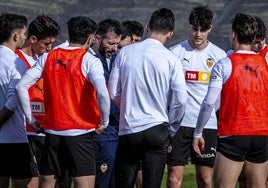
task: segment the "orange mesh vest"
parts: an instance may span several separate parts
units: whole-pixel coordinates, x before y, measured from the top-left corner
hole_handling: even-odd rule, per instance
[[[268,51],[268,45],[266,45],[265,48],[260,51],[259,54],[260,55],[263,57],[265,57]]]
[[[266,63],[263,57],[253,54],[239,54],[235,53],[229,56],[232,63],[232,71],[229,79],[223,85],[221,96],[221,102],[219,119],[218,126],[218,136],[243,135],[268,135],[268,71]]]
[[[82,60],[87,51],[83,49],[68,50],[59,48],[54,50],[49,53],[43,70],[44,86],[44,92],[46,115],[45,121],[43,125],[45,129],[61,130],[76,129],[92,129],[97,128],[100,124],[100,112],[98,108],[96,92],[92,84],[88,82],[82,72]]]
[[[44,105],[43,86],[43,79],[41,78],[32,86],[30,87],[28,91],[30,100],[31,108],[33,114],[36,119],[42,122],[44,118],[45,110]],[[16,53],[25,63],[27,67],[27,69],[30,69],[31,67],[30,63],[27,60],[21,51],[17,49],[16,52]],[[28,123],[26,123],[26,130],[29,132],[34,132],[34,131]]]

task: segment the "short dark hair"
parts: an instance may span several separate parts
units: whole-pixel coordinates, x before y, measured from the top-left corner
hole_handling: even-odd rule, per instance
[[[102,20],[99,24],[99,28],[96,33],[97,34],[103,37],[104,36],[109,32],[113,32],[118,35],[121,35],[122,33],[122,26],[120,22],[118,20],[114,19],[104,19],[106,20]]]
[[[28,31],[28,37],[26,38],[30,38],[30,36],[36,36],[39,40],[44,39],[48,37],[55,37],[59,34],[60,30],[58,23],[51,18],[46,15],[39,15],[29,24]]]
[[[79,16],[77,17],[72,17],[67,23],[69,39],[71,43],[81,44],[85,44],[89,36],[89,35],[93,34],[97,31],[98,27],[97,23],[95,22],[91,19],[87,17],[83,16]]]
[[[262,19],[256,16],[255,17],[255,18],[258,24],[258,31],[256,35],[256,39],[260,39],[262,40],[266,38],[266,27]]]
[[[232,20],[232,29],[235,34],[236,34],[238,42],[241,44],[245,44],[250,45],[254,40],[256,36],[258,29],[258,24],[256,20],[253,16],[241,13],[237,13]]]
[[[133,40],[131,28],[126,25],[127,24],[123,24],[126,22],[123,22],[122,25],[123,25],[122,29],[121,40],[124,40],[127,36],[131,37],[131,40]]]
[[[213,13],[209,8],[208,10],[208,6],[198,6],[194,8],[193,8],[189,16],[189,24],[193,26],[195,28],[199,27],[202,28],[200,29],[205,31],[210,29],[212,24],[213,17]]]
[[[22,29],[25,27],[27,27],[27,19],[25,16],[21,15],[6,13],[2,13],[0,16],[0,43],[2,43],[8,40],[14,30],[18,29]]]
[[[142,36],[144,32],[144,28],[142,24],[137,21],[133,20],[135,21],[131,21],[128,20],[124,21],[123,20],[122,24],[126,29],[127,27],[129,31],[130,30],[132,34],[134,34],[140,37]]]
[[[156,10],[152,15],[149,22],[149,27],[151,31],[162,32],[160,33],[166,34],[169,32],[173,31],[175,27],[175,19],[174,15],[170,9],[165,8],[161,8],[161,9]]]

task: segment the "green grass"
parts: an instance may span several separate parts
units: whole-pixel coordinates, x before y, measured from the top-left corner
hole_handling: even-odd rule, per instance
[[[194,165],[186,165],[185,167],[183,180],[182,182],[182,186],[180,187],[185,188],[193,188],[197,187],[195,177],[195,169]],[[168,170],[165,170],[161,186],[161,188],[166,188],[167,171]]]
[[[195,166],[191,164],[187,165],[186,164],[184,171],[184,175],[181,188],[197,188],[197,186],[195,176]],[[161,186],[161,188],[166,188],[167,171],[168,170],[165,170]],[[237,183],[236,188],[239,188],[238,184]]]
[[[195,169],[194,165],[193,165],[189,164],[191,165],[186,165],[184,172],[184,175],[182,185],[181,187],[184,188],[197,188],[195,177]],[[161,186],[161,188],[166,188],[167,171],[168,170],[165,170]],[[235,187],[238,188],[238,185]],[[73,187],[74,186],[70,187],[73,188]],[[11,186],[9,187],[11,188]]]

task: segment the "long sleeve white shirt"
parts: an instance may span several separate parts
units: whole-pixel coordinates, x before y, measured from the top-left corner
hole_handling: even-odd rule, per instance
[[[134,133],[142,131],[164,122],[168,122],[170,126],[170,135],[174,135],[178,129],[182,118],[184,114],[185,105],[187,96],[185,80],[180,60],[166,48],[164,47],[162,43],[156,40],[148,38],[142,42],[124,47],[117,56],[115,61],[115,65],[112,69],[109,80],[108,87],[111,98],[120,108],[120,112],[119,135],[122,135]]]
[[[23,113],[19,105],[18,99],[15,91],[15,87],[19,80],[26,70],[25,63],[20,59],[18,57],[11,49],[5,46],[0,45],[0,110],[4,107],[14,112],[12,116],[1,125],[0,126],[0,143],[27,143],[28,141],[25,128],[25,121]]]

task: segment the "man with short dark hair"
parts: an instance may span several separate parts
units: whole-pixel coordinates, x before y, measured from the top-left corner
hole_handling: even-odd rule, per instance
[[[132,43],[135,43],[141,41],[141,37],[142,37],[144,32],[144,28],[142,24],[137,21],[133,20],[134,21],[125,20],[127,21],[123,21],[122,24],[124,27],[128,28],[128,29],[132,34]]]
[[[12,187],[25,188],[25,187],[38,188],[38,171],[36,163],[34,161],[34,157],[30,150],[25,128],[24,116],[20,107],[15,91],[15,87],[19,80],[26,70],[26,66],[22,60],[16,56],[15,52],[17,48],[22,48],[26,38],[27,28],[27,19],[25,16],[6,13],[0,14],[0,92],[1,90],[0,99],[0,149],[1,153],[0,158],[0,188],[9,188],[9,179],[11,176]]]
[[[16,54],[23,60],[26,65],[27,69],[29,69],[36,63],[37,59],[45,53],[50,51],[52,45],[55,41],[60,29],[57,23],[51,18],[45,15],[38,15],[29,25],[27,38],[24,44],[21,49],[16,49]],[[41,79],[30,88],[29,89],[30,100],[32,105],[31,106],[34,113],[35,118],[41,121],[44,116],[44,110],[43,85],[43,80]],[[27,136],[32,150],[37,160],[38,167],[39,167],[41,154],[44,141],[44,134],[40,133],[40,134],[35,133],[28,123],[26,123]]]
[[[142,159],[143,183],[143,187],[150,187],[155,188],[160,187],[167,158],[167,149],[169,137],[173,137],[179,126],[184,113],[184,109],[187,96],[186,91],[186,87],[180,60],[163,45],[172,37],[175,24],[174,14],[168,9],[163,8],[153,12],[147,28],[148,36],[147,40],[123,47],[117,56],[110,77],[108,86],[112,101],[120,107],[119,140],[116,158],[116,187],[120,188],[125,187],[133,187],[140,162]]]
[[[28,122],[29,122],[36,131],[42,128],[46,132],[45,145],[41,158],[40,168],[41,180],[41,187],[54,187],[56,182],[55,177],[59,177],[67,170],[69,174],[73,179],[74,186],[78,188],[88,187],[93,188],[95,181],[95,163],[92,137],[96,132],[99,133],[108,126],[108,122],[110,101],[103,74],[103,69],[100,61],[87,51],[91,44],[98,26],[94,21],[87,17],[81,16],[73,17],[67,22],[70,45],[67,47],[55,49],[39,58],[36,64],[29,70],[25,74],[16,87],[18,95]],[[36,121],[32,114],[29,101],[28,88],[36,82],[42,76],[44,83],[44,104],[46,113],[41,126],[39,121]]]
[[[105,188],[103,187],[115,188],[115,174],[114,170],[115,162],[115,156],[117,147],[118,137],[119,115],[119,109],[112,101],[111,103],[109,121],[109,125],[100,135],[96,135],[93,137],[94,141],[94,146],[96,165],[96,179],[95,188]],[[101,60],[103,66],[105,79],[107,84],[109,79],[110,73],[113,66],[115,57],[118,50],[119,43],[121,39],[122,33],[122,27],[121,23],[117,20],[113,19],[105,19],[100,22],[98,31],[96,33],[96,46],[99,48],[96,48],[96,54],[95,56]]]
[[[210,115],[219,96],[221,101],[219,113],[218,130],[217,153],[214,168],[214,183],[216,188],[230,188],[235,187],[240,173],[243,167],[246,178],[246,186],[251,187],[266,188],[266,182],[268,170],[268,102],[268,86],[267,82],[268,78],[267,64],[264,58],[258,55],[251,50],[251,45],[256,36],[258,27],[255,17],[241,13],[237,13],[232,20],[232,27],[231,42],[232,46],[237,46],[235,53],[217,62],[212,71],[208,91],[201,106],[196,128],[194,134],[193,146],[196,153],[200,156],[204,150],[205,142],[202,135],[203,129]]]
[[[267,63],[268,61],[268,45],[266,43],[266,35],[267,37],[266,30],[267,30],[265,25],[262,19],[258,17],[255,17],[258,24],[258,31],[256,37],[256,38],[253,42],[251,46],[253,51],[257,52],[266,59]]]
[[[213,168],[216,152],[217,130],[217,120],[215,111],[214,109],[204,130],[204,137],[207,141],[207,146],[202,156],[196,156],[191,145],[193,138],[193,134],[196,124],[197,118],[201,103],[205,96],[210,78],[210,73],[213,67],[219,59],[226,57],[226,53],[217,46],[208,40],[208,36],[212,28],[213,12],[206,6],[198,6],[193,8],[188,17],[189,21],[189,38],[171,47],[170,49],[182,62],[187,88],[188,98],[186,106],[186,112],[179,130],[170,144],[171,149],[168,155],[168,186],[171,188],[177,188],[181,187],[183,176],[184,168],[188,163],[190,156],[192,164],[195,164],[196,170],[196,180],[198,188],[212,188],[212,182]]]

